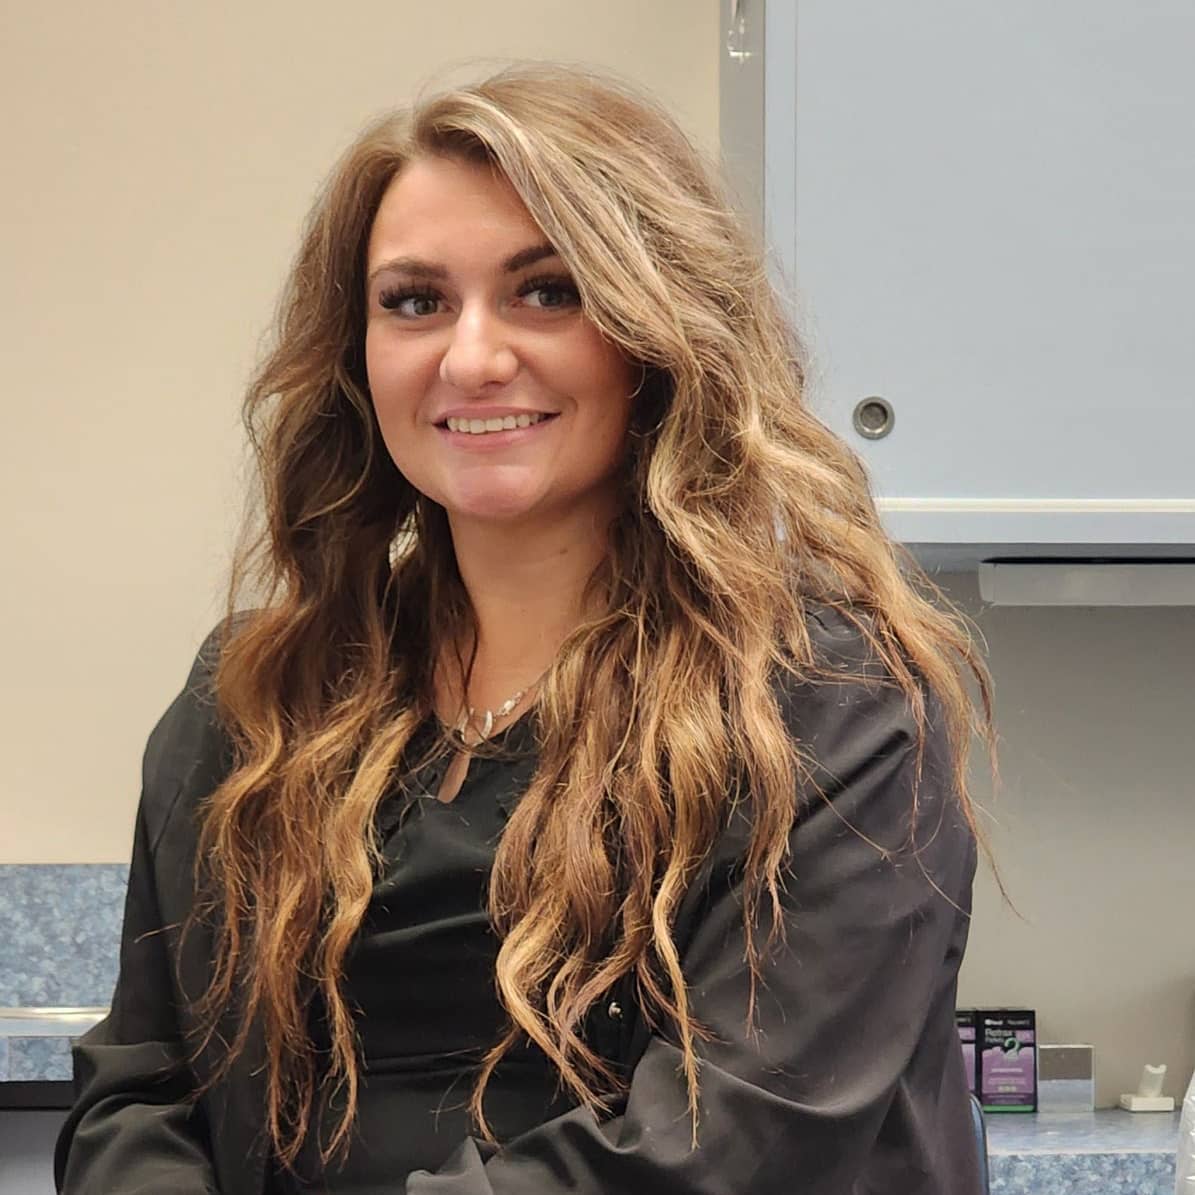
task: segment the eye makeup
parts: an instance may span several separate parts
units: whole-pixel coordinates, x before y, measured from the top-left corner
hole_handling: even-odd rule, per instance
[[[537,275],[522,281],[516,291],[518,297],[523,298],[540,291],[566,296],[567,302],[538,306],[538,310],[563,310],[580,304],[580,297],[576,285],[567,273]],[[382,288],[378,296],[378,305],[386,310],[396,310],[405,303],[413,301],[435,304],[443,299],[443,293],[428,282],[415,282],[408,284]],[[435,311],[416,311],[408,313],[407,318],[419,318],[434,315]]]

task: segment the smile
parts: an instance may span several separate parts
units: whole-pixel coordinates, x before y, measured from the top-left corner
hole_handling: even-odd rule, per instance
[[[442,426],[446,426],[449,431],[477,436],[528,428],[555,417],[546,413],[536,412],[517,415],[510,415],[500,418],[480,419],[448,418]]]

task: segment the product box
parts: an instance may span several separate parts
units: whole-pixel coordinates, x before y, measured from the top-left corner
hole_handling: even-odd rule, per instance
[[[1090,1043],[1058,1044],[1040,1043],[1038,1047],[1038,1112],[1073,1112],[1093,1110],[1095,1105],[1095,1071],[1094,1048]]]
[[[979,1009],[977,1013],[977,1049],[979,1054],[978,1095],[985,1112],[1035,1112],[1037,1108],[1036,1028],[1034,1011],[1022,1009]]]
[[[969,1089],[972,1092],[978,1093],[978,1078],[976,1044],[977,1032],[977,1014],[975,1009],[956,1009],[956,1023],[962,1048]]]

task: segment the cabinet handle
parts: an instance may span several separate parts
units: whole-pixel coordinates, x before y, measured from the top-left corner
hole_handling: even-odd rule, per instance
[[[895,421],[895,413],[891,404],[880,396],[870,396],[860,401],[853,410],[853,424],[857,432],[865,438],[875,440],[883,438],[891,432]]]

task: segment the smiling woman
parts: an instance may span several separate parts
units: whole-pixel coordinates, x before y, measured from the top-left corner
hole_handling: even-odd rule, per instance
[[[259,454],[263,524],[245,543],[231,578],[229,608],[147,745],[117,989],[110,1016],[76,1048],[77,1101],[58,1144],[57,1175],[62,1192],[270,1195],[300,1191],[470,1194],[665,1191],[683,1195],[972,1195],[980,1189],[953,1006],[977,851],[965,766],[974,735],[993,743],[988,677],[970,631],[883,533],[860,461],[807,410],[801,352],[754,245],[702,157],[650,96],[578,70],[529,65],[431,99],[367,127],[336,166],[313,211],[284,297],[275,345],[248,391],[245,416]]]

